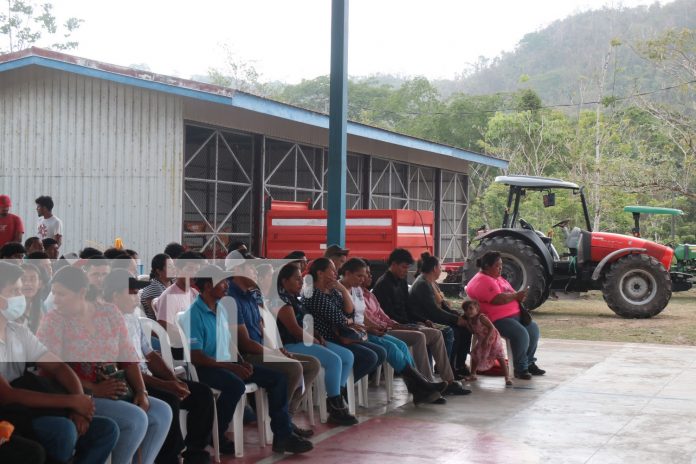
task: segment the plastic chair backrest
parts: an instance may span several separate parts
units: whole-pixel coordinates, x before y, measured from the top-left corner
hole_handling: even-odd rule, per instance
[[[179,336],[182,341],[183,354],[184,360],[188,366],[189,373],[192,380],[197,382],[198,380],[197,372],[191,360],[190,340],[188,334],[184,329],[185,321],[185,312],[183,311],[176,314],[175,321]]]
[[[174,362],[168,335],[166,330],[157,322],[145,317],[140,317],[139,319],[144,331],[149,335],[154,332],[159,340],[160,346],[160,353],[166,365],[174,372]]]

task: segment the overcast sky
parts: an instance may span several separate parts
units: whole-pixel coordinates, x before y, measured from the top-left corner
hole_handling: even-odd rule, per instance
[[[253,64],[261,74],[261,79],[294,82],[328,73],[330,54],[330,0],[122,0],[116,3],[97,0],[53,0],[59,20],[74,15],[85,20],[77,36],[80,46],[73,54],[120,65],[147,64],[152,71],[186,78],[207,74],[209,67],[222,67],[225,61],[224,45],[230,46],[238,60]],[[511,51],[524,35],[577,12],[609,6],[633,6],[654,3],[648,0],[625,0],[621,2],[601,0],[351,0],[349,18],[349,75],[362,76],[378,73],[425,76],[429,78],[452,78],[480,56],[494,57],[503,51]]]

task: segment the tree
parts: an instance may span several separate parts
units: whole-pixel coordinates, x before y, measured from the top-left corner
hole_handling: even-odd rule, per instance
[[[225,53],[225,65],[221,68],[210,68],[208,72],[209,77],[214,84],[262,96],[268,96],[270,92],[270,87],[261,81],[261,73],[257,71],[253,63],[240,59],[230,46],[224,45],[223,49]]]
[[[71,39],[72,35],[80,26],[83,20],[73,17],[68,18],[60,27],[57,19],[53,13],[53,5],[49,3],[38,4],[30,0],[6,0],[0,14],[0,54],[14,52],[34,45],[38,45],[57,50],[67,50],[77,48],[78,42]],[[52,43],[46,42],[46,40],[58,40]]]

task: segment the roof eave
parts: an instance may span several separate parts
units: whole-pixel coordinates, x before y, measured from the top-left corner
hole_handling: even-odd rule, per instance
[[[123,84],[234,107],[313,126],[328,129],[329,119],[327,115],[250,94],[219,86],[191,81],[84,59],[61,53],[37,48],[29,49],[0,56],[0,72],[31,66],[37,66],[115,82]],[[420,150],[506,170],[509,162],[498,158],[386,130],[348,120],[347,134],[366,138],[412,149]]]

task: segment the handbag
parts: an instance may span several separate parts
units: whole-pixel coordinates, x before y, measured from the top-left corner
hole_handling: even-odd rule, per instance
[[[114,364],[107,364],[98,366],[97,383],[111,378],[123,381],[126,385],[126,393],[118,397],[117,400],[122,400],[131,403],[134,397],[134,393],[126,378],[124,370],[117,370]]]
[[[337,335],[340,340],[341,338],[343,342],[348,344],[361,342],[367,340],[367,335],[365,332],[357,330],[347,326],[337,326],[336,329]]]
[[[529,326],[531,324],[532,320],[531,312],[529,311],[523,303],[519,303],[520,311],[520,323],[525,326]]]

